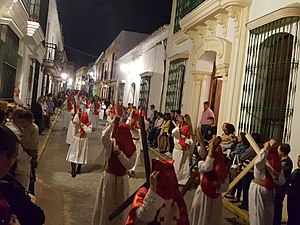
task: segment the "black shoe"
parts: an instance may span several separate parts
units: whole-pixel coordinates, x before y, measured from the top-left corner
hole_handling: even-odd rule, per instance
[[[241,202],[239,199],[235,199],[230,201],[232,203],[236,203]]]
[[[241,204],[241,205],[238,206],[239,208],[244,210],[247,211],[248,211],[248,208]]]
[[[74,170],[72,170],[71,175],[72,177],[76,177],[76,171]]]
[[[81,170],[82,164],[78,164],[77,167],[77,174],[81,174]]]

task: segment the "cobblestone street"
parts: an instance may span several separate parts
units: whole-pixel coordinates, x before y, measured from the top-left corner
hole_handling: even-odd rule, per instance
[[[46,225],[74,225],[91,224],[95,198],[99,183],[99,179],[104,165],[104,158],[103,147],[100,139],[101,133],[101,129],[106,124],[100,120],[100,128],[95,131],[90,135],[89,144],[89,148],[88,165],[82,166],[82,174],[72,178],[70,172],[70,165],[65,160],[68,149],[68,145],[65,143],[66,135],[66,131],[63,131],[61,124],[61,118],[58,116],[58,120],[54,127],[44,152],[40,160],[37,174],[38,180],[36,184],[38,203],[45,211],[46,215]],[[137,171],[137,178],[130,178],[130,193],[133,193],[145,181],[144,174],[144,168],[141,163]],[[185,197],[189,209],[191,206],[194,190],[188,192]],[[223,224],[232,224],[225,220],[225,217],[233,219],[233,215],[224,210],[224,219]],[[157,155],[150,151],[150,157],[157,157]]]

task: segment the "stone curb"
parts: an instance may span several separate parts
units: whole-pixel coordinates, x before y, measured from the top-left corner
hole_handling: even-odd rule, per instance
[[[38,161],[40,160],[45,150],[47,144],[49,140],[50,136],[57,121],[59,114],[60,116],[61,110],[60,108],[58,112],[56,115],[50,128],[46,134],[45,138],[43,138],[42,142],[38,150]]]

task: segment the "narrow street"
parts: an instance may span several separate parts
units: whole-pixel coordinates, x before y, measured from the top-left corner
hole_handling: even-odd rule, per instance
[[[88,165],[82,166],[82,174],[72,178],[70,174],[70,165],[65,160],[68,149],[68,145],[65,143],[66,135],[66,131],[63,131],[60,116],[57,121],[54,127],[44,152],[39,162],[36,187],[38,203],[44,210],[46,214],[46,225],[87,225],[91,224],[94,204],[100,176],[104,166],[104,156],[103,147],[100,138],[101,134],[101,130],[105,125],[105,121],[100,121],[100,128],[91,133],[89,140],[89,148]],[[137,178],[130,178],[130,193],[133,193],[145,181],[144,168],[141,163],[137,171]],[[188,209],[190,208],[194,194],[194,190],[188,192],[185,197]],[[224,219],[222,225],[233,224],[228,222],[225,218],[233,218],[234,216],[224,209]],[[157,157],[157,155],[150,152],[150,157]]]

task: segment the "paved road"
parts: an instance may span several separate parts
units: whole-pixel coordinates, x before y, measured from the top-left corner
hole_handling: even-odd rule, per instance
[[[60,117],[54,128],[47,145],[44,153],[39,163],[37,174],[38,178],[37,189],[38,204],[45,210],[46,216],[46,225],[87,225],[91,224],[93,210],[96,194],[98,188],[100,175],[103,169],[104,163],[104,158],[103,147],[100,140],[101,130],[104,126],[104,122],[100,122],[100,128],[90,135],[89,144],[89,150],[88,165],[82,166],[82,174],[72,178],[70,172],[70,165],[65,160],[68,149],[68,145],[65,143],[66,131],[62,131],[61,121]],[[144,174],[144,169],[141,164],[137,171],[137,175],[138,179],[130,178],[130,192],[132,193],[145,181]],[[190,207],[194,191],[189,191],[185,198],[189,209]],[[225,210],[223,225],[233,224],[227,221],[225,217],[234,217]],[[158,157],[153,155],[151,153],[151,157]]]

